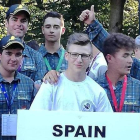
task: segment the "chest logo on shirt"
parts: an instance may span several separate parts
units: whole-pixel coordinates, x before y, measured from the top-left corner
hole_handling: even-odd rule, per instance
[[[92,111],[93,112],[94,111],[94,107],[93,103],[89,100],[84,100],[81,104],[81,111],[86,112],[91,112]]]

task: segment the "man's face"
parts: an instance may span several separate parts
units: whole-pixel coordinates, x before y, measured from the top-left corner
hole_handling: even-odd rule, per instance
[[[42,33],[44,34],[45,40],[49,41],[50,42],[56,42],[60,40],[62,34],[64,34],[65,30],[64,26],[63,28],[62,25],[61,20],[58,18],[49,17],[47,18],[46,18],[43,26],[42,27]]]
[[[7,35],[12,35],[16,37],[18,37],[22,39],[23,39],[27,31],[28,27],[28,19],[25,13],[23,12],[18,12],[18,13],[14,15],[10,15],[9,21],[6,20],[5,27],[6,25],[7,31]]]
[[[7,49],[3,50],[2,54],[0,54],[0,64],[3,69],[8,72],[13,72],[17,70],[21,62],[22,58],[22,51],[24,50],[20,49]]]
[[[108,60],[108,66],[110,63],[112,68],[113,67],[115,71],[116,72],[121,75],[126,75],[130,73],[130,71],[132,64],[133,61],[132,58],[134,55],[134,51],[132,50],[121,49],[113,55],[110,55],[110,59],[106,59]]]
[[[75,44],[71,44],[69,47],[68,53],[67,51],[65,54],[65,58],[68,62],[68,70],[69,70],[74,73],[77,72],[75,73],[79,72],[78,73],[80,72],[85,73],[87,68],[88,67],[90,63],[92,58],[91,55],[92,49],[90,45],[91,44],[88,44],[84,46],[77,45]],[[77,55],[80,54],[82,55]]]

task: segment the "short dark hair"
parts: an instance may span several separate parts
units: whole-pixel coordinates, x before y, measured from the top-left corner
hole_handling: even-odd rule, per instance
[[[44,16],[43,21],[43,25],[45,21],[48,17],[50,17],[57,18],[61,20],[61,25],[64,26],[64,20],[63,15],[62,15],[59,13],[54,11],[50,11],[52,12],[49,12]]]
[[[131,50],[135,50],[136,48],[135,42],[134,39],[128,36],[121,33],[114,33],[110,34],[104,42],[103,49],[103,53],[106,58],[107,53],[108,54],[109,54],[113,55],[121,49]]]
[[[73,44],[84,46],[88,44],[90,44],[91,45],[91,49],[92,48],[92,44],[87,34],[83,33],[74,33],[70,35],[67,42],[66,49],[68,51],[70,45]]]

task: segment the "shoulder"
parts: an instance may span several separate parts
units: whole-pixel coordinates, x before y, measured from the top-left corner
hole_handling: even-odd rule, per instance
[[[37,51],[33,49],[27,45],[25,45],[25,51],[24,49],[25,53],[27,52],[31,53],[29,54],[34,57],[35,56],[42,57],[42,55]]]
[[[139,85],[140,87],[140,81],[130,76],[127,76],[128,80],[127,80],[129,85],[129,83],[131,83],[137,85]]]
[[[98,81],[95,81],[91,78],[88,76],[87,75],[87,80],[89,84],[95,88],[96,87],[97,88],[101,88],[102,90],[102,87],[96,82]]]
[[[104,74],[98,77],[96,81],[98,83],[106,83],[107,81],[106,82],[105,72]]]
[[[44,44],[41,44],[41,45],[38,50],[38,52],[42,52],[42,51],[46,50]]]
[[[88,87],[93,94],[97,96],[101,96],[99,95],[104,96],[106,94],[104,88],[92,79],[91,78],[87,76],[88,78],[89,84],[88,82]]]
[[[17,72],[17,76],[19,77],[20,81],[20,83],[23,83],[34,84],[34,81],[30,78],[25,75],[21,74],[22,73]]]

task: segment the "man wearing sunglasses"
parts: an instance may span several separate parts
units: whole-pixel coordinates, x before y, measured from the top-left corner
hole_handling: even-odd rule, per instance
[[[67,44],[67,49],[66,47],[67,52],[65,54],[65,58],[68,62],[68,67],[66,71],[60,74],[59,80],[57,84],[52,85],[43,83],[32,104],[30,109],[33,110],[52,110],[59,111],[57,110],[68,111],[73,111],[94,112],[112,112],[112,109],[109,102],[106,94],[104,90],[94,81],[89,77],[86,74],[86,70],[90,63],[92,59],[92,45],[87,35],[86,34],[78,33],[73,33],[69,38]]]

